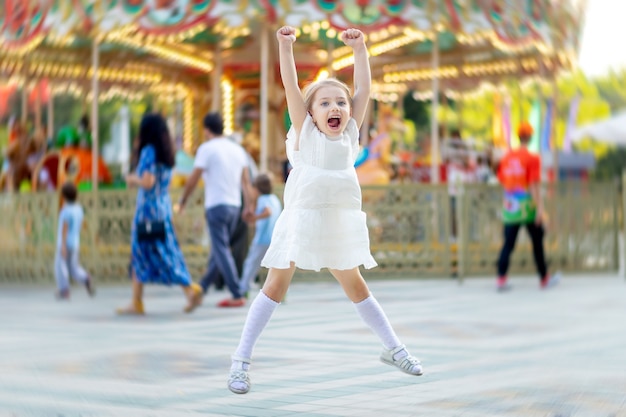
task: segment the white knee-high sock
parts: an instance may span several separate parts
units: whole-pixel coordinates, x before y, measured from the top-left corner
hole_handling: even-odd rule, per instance
[[[357,303],[353,303],[358,313],[362,319],[379,338],[386,349],[392,349],[398,347],[401,343],[388,320],[383,310],[372,294],[364,300]]]
[[[252,352],[255,344],[279,303],[272,300],[261,290],[254,300],[249,309],[243,329],[240,341],[234,355],[243,358],[251,358]]]

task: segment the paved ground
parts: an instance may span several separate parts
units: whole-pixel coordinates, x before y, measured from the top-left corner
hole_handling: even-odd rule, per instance
[[[147,317],[115,317],[113,309],[128,302],[129,287],[102,287],[93,301],[76,288],[69,303],[54,301],[51,288],[0,287],[0,416],[206,416],[416,416],[613,417],[626,416],[626,282],[617,275],[565,277],[560,288],[540,292],[533,277],[513,279],[514,291],[496,295],[491,279],[473,279],[460,286],[453,280],[394,280],[369,282],[404,342],[422,359],[426,373],[421,377],[411,377],[377,361],[380,347],[335,283],[324,279],[317,283],[295,283],[256,348],[252,371],[253,390],[246,396],[233,395],[225,388],[230,354],[235,347],[247,308],[226,310],[214,306],[226,294],[213,292],[195,314],[185,316],[181,311],[184,300],[178,288],[149,287],[146,296]]]

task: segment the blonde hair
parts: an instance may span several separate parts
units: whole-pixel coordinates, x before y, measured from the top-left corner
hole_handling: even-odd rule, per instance
[[[324,87],[337,87],[341,89],[345,92],[351,108],[353,104],[352,96],[349,87],[345,83],[335,78],[326,78],[326,79],[315,81],[308,85],[304,90],[304,102],[306,110],[310,111],[313,102],[316,94],[318,90]]]

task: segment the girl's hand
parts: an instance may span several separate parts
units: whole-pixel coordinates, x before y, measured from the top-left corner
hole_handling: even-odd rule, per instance
[[[354,48],[359,45],[365,45],[365,39],[363,33],[357,29],[351,28],[344,31],[341,35],[341,40],[348,46]]]
[[[283,26],[277,31],[276,35],[279,42],[280,43],[284,43],[293,44],[296,40],[296,31],[293,27],[287,26]]]

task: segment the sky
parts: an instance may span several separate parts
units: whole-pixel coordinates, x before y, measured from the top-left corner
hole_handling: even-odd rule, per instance
[[[626,40],[626,0],[588,0],[581,40],[578,63],[583,72],[588,76],[599,76],[608,73],[610,68],[626,68],[626,48],[624,44]]]

